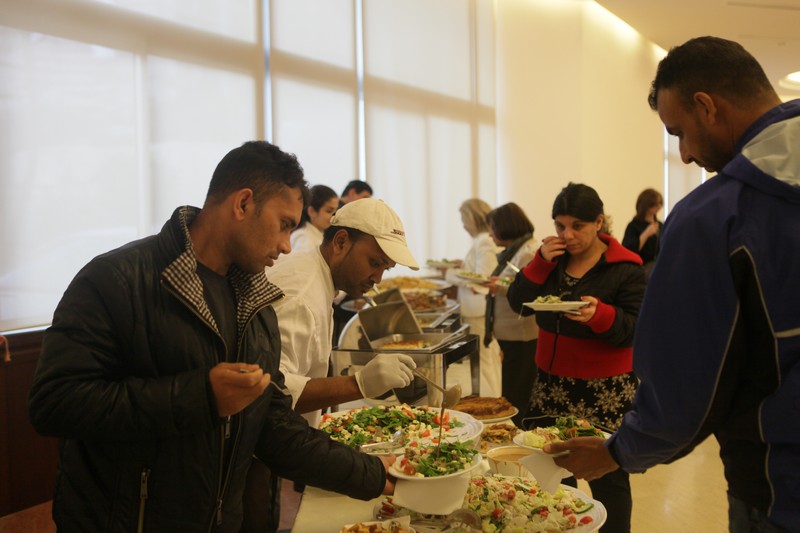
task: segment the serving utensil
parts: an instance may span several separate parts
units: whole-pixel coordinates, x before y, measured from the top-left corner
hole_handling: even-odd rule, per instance
[[[520,271],[520,269],[515,265],[509,261],[506,262],[506,263],[508,267],[512,269],[515,273],[519,273]]]
[[[443,393],[442,407],[451,408],[456,405],[461,398],[462,392],[461,386],[457,384],[446,389],[423,374],[419,370],[415,369],[412,372],[414,376],[418,377],[436,389]]]
[[[369,452],[373,452],[386,449],[386,450],[399,448],[405,444],[405,436],[402,430],[397,430],[393,435],[391,440],[389,441],[373,443],[356,446],[356,451]]]

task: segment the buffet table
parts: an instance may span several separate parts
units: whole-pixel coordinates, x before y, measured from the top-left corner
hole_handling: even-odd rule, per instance
[[[339,533],[344,525],[375,520],[373,513],[375,506],[382,501],[383,496],[369,501],[356,500],[339,494],[312,487],[306,487],[302,497],[300,505],[292,530],[298,533]]]

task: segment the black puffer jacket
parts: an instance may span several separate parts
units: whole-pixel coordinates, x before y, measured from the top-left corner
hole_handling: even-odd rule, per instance
[[[331,440],[323,433],[310,427],[291,408],[291,400],[268,387],[263,396],[228,421],[218,417],[210,386],[209,369],[226,358],[226,348],[205,303],[187,228],[198,210],[179,207],[160,233],[97,257],[79,272],[63,296],[46,335],[29,400],[30,417],[38,432],[63,438],[53,511],[55,521],[62,531],[133,532],[140,526],[146,531],[238,531],[242,517],[242,496],[245,476],[254,453],[277,475],[365,500],[380,495],[386,476],[380,459],[355,452]],[[272,302],[283,296],[279,289],[266,281],[266,276],[238,272],[231,277],[237,297],[240,344],[235,360],[258,364],[280,384],[284,382],[279,370],[280,338]]]

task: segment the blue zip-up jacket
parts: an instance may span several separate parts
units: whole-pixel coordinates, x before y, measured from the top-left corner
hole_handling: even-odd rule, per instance
[[[641,380],[633,408],[607,446],[623,469],[633,473],[682,457],[712,433],[718,439],[730,494],[767,514],[771,521],[791,531],[800,531],[800,99],[773,108],[754,123],[739,141],[735,157],[718,174],[680,201],[665,223],[659,256],[648,285],[636,329],[634,344],[634,371]]]

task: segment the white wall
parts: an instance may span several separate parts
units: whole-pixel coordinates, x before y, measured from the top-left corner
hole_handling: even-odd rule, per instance
[[[520,204],[535,224],[537,239],[554,233],[550,212],[556,193],[570,181],[586,183],[597,189],[613,222],[613,234],[621,239],[625,226],[634,213],[636,197],[643,188],[652,187],[663,192],[663,126],[645,100],[662,51],[618,19],[593,2],[577,0],[502,0],[496,2],[497,100],[498,205],[511,201]]]

